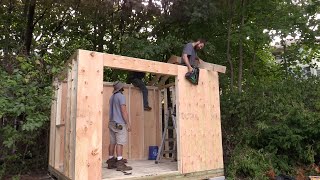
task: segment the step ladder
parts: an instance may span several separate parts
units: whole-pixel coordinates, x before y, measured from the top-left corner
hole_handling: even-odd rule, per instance
[[[163,156],[163,155],[172,153],[172,157],[175,162],[177,159],[177,151],[176,126],[176,117],[175,110],[172,110],[172,108],[168,108],[168,112],[169,113],[165,114],[164,121],[165,126],[163,131],[161,143],[157,157],[155,161],[155,164],[158,164]],[[173,142],[173,149],[171,150],[165,150],[164,146],[165,142]],[[167,138],[169,137],[168,132],[169,129],[172,129],[174,134],[173,137],[174,138]],[[172,126],[169,126],[169,121],[171,120],[172,122]]]

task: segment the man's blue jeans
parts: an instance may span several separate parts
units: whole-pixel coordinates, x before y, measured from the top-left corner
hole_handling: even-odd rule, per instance
[[[135,78],[131,80],[131,82],[134,86],[139,88],[142,92],[143,98],[143,103],[144,107],[149,107],[148,100],[148,91],[144,83],[141,79]]]

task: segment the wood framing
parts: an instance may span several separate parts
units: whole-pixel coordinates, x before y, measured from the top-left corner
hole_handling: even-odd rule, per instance
[[[110,54],[104,54],[104,66],[106,66],[112,68],[137,71],[142,71],[142,72],[146,71],[151,73],[167,75],[177,75],[177,69],[175,65],[171,64],[163,63],[155,61],[141,59],[135,58],[116,55]]]
[[[158,91],[155,87],[147,87],[149,94],[149,105],[154,108],[150,111],[144,111],[142,107],[142,95],[139,89],[131,85],[125,85],[123,94],[124,93],[126,100],[128,104],[127,109],[129,115],[129,119],[132,125],[132,131],[129,135],[129,140],[128,144],[124,146],[124,150],[123,154],[124,158],[132,160],[148,160],[148,146],[159,146],[161,134],[160,128],[157,128],[160,121],[158,108],[159,104]],[[103,141],[102,146],[103,155],[102,157],[103,161],[106,161],[108,157],[109,133],[108,125],[109,119],[109,99],[112,95],[113,87],[112,83],[104,83],[103,98],[103,130]]]
[[[195,179],[200,180],[204,180],[209,179],[213,177],[223,177],[224,173],[224,170],[222,169],[214,169],[216,170],[200,171],[201,172],[186,173],[182,174],[177,172],[178,173],[172,173],[160,175],[151,176],[134,178],[130,178],[130,180],[169,180],[173,179],[184,180],[193,180]]]
[[[198,86],[195,86],[185,80],[185,74],[187,71],[187,67],[180,66],[178,70],[178,75],[176,78],[176,90],[177,102],[178,149],[179,159],[178,168],[181,173],[188,173],[206,170],[223,168],[223,156],[221,131],[220,116],[219,97],[218,74],[217,72],[200,69],[200,76]]]
[[[224,66],[219,65],[205,62],[203,62],[199,64],[199,68],[205,69],[218,72],[221,73],[225,73],[226,69],[226,67]],[[172,55],[167,62],[169,63],[176,64],[180,64],[181,62],[181,57],[180,57],[173,55]]]
[[[144,112],[141,92],[131,85],[126,85],[124,93],[127,100],[128,110],[132,127],[132,131],[129,135],[128,145],[124,147],[124,156],[131,160],[146,160],[148,153],[148,146],[153,145],[160,145],[162,126],[160,114],[162,110],[166,112],[169,104],[162,106],[161,89],[168,88],[175,96],[172,104],[177,106],[177,144],[178,172],[172,174],[148,177],[148,179],[192,178],[206,178],[223,176],[223,158],[220,115],[219,84],[218,73],[225,73],[225,67],[208,63],[204,63],[200,68],[200,77],[198,86],[193,85],[184,78],[188,68],[174,64],[174,58],[170,60],[172,64],[116,55],[83,50],[78,50],[70,59],[66,69],[59,78],[56,78],[53,84],[55,91],[51,111],[49,164],[48,169],[50,173],[61,179],[91,180],[102,179],[102,164],[107,159],[108,130],[107,126],[108,120],[109,99],[112,93],[112,84],[103,82],[103,67],[134,71],[149,72],[156,75],[156,82],[161,77],[175,76],[175,83],[158,87],[152,86],[148,87],[149,97],[149,103],[153,105],[153,110],[149,112]]]
[[[75,165],[75,135],[76,131],[75,130],[77,101],[77,96],[76,98],[77,91],[78,63],[78,57],[74,56],[70,61],[70,68],[68,69],[67,84],[67,90],[68,88],[66,101],[67,101],[66,111],[65,130],[65,137],[64,135],[65,142],[65,146],[64,153],[65,159],[63,164],[63,168],[66,176],[72,179],[74,179]]]
[[[54,168],[55,144],[55,125],[57,106],[57,96],[58,92],[57,91],[58,81],[59,80],[55,79],[52,85],[54,90],[52,103],[51,106],[51,115],[50,120],[51,118],[50,125],[50,136],[49,153],[49,158],[48,163],[49,161],[49,166],[53,166]]]
[[[76,113],[76,120],[70,119],[76,122],[75,131],[76,129],[75,138],[75,160],[74,173],[75,171],[74,179],[101,179],[102,149],[102,128],[103,86],[103,55],[104,54],[86,51],[79,51],[78,58],[77,89],[76,98],[77,96]]]

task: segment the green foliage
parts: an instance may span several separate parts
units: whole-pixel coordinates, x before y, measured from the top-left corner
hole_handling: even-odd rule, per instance
[[[152,60],[160,61],[165,62],[169,59],[172,54],[175,54],[180,56],[181,52],[181,50],[183,47],[183,41],[174,36],[170,35],[167,36],[153,41],[152,41],[145,39],[139,39],[130,37],[126,37],[125,42],[122,47],[123,47],[122,52],[121,54],[126,56],[135,57]]]
[[[8,172],[24,171],[30,167],[35,167],[39,168],[46,164],[46,160],[39,164],[35,162],[34,156],[38,155],[39,150],[46,152],[46,145],[39,145],[40,141],[37,142],[39,135],[47,132],[47,127],[50,112],[52,91],[50,79],[41,75],[45,73],[43,73],[38,61],[33,59],[20,56],[17,56],[18,65],[11,75],[2,69],[0,72],[0,100],[1,104],[0,113],[0,117],[2,121],[0,131],[1,136],[0,140],[2,144],[0,154],[0,160],[3,163],[1,171],[4,173],[7,167]]]
[[[227,167],[228,179],[237,179],[241,178],[246,179],[255,179],[258,177],[262,180],[266,180],[270,179],[265,176],[267,171],[272,168],[271,167],[270,158],[271,154],[267,154],[252,148],[245,146],[238,145],[236,149],[234,149],[234,155],[230,160],[231,164]]]
[[[315,158],[320,152],[319,146],[320,142],[318,137],[320,136],[320,112],[316,109],[320,96],[320,91],[319,87],[320,79],[315,78],[303,79],[297,79],[293,78],[268,81],[264,78],[247,88],[245,93],[238,95],[227,94],[223,95],[221,100],[223,128],[230,128],[225,135],[225,142],[232,142],[235,149],[231,154],[228,175],[234,177],[238,171],[244,171],[248,177],[254,178],[266,173],[256,172],[255,163],[248,160],[252,158],[260,157],[245,148],[251,149],[256,153],[255,151],[263,152],[263,156],[266,154],[270,155],[268,162],[261,161],[263,167],[258,170],[266,170],[266,165],[269,164],[271,168],[276,170],[276,172],[293,173],[293,168],[300,164],[304,164],[309,165],[315,162]],[[239,165],[238,161],[248,162],[247,166]],[[249,159],[239,159],[241,154]],[[237,161],[232,159],[238,159]]]
[[[168,35],[168,36],[162,38],[155,41],[145,39],[141,39],[132,37],[123,37],[122,50],[120,54],[126,56],[139,58],[151,60],[165,62],[169,59],[171,55],[180,55],[184,44],[180,40],[173,36]],[[126,82],[127,78],[127,71],[105,68],[104,75],[104,80],[112,82],[115,81],[121,81]]]
[[[234,179],[241,178],[262,179],[265,171],[272,168],[279,172],[291,172],[293,167],[298,163],[305,165],[312,163],[320,151],[318,138],[320,104],[319,79],[302,79],[301,68],[296,66],[298,61],[312,65],[311,60],[319,59],[319,44],[316,39],[320,32],[316,28],[320,21],[315,15],[320,12],[320,2],[314,0],[294,2],[290,0],[256,1],[212,0],[121,1],[93,0],[89,2],[81,1],[34,1],[2,0],[0,4],[0,65],[0,168],[0,178],[6,174],[17,174],[47,166],[48,128],[52,95],[52,79],[62,71],[68,58],[78,49],[85,49],[165,62],[172,55],[180,56],[184,44],[200,37],[208,40],[206,47],[198,53],[199,57],[208,62],[227,66],[227,74],[220,75],[222,122],[227,174]],[[279,55],[287,60],[280,65],[275,63],[270,42],[275,35],[283,39],[288,35],[301,38],[297,44],[287,47]],[[126,71],[105,68],[104,81],[126,81]],[[238,94],[234,94],[240,83],[242,90]],[[231,50],[227,51],[228,38]],[[32,1],[36,7],[32,13]],[[244,59],[240,67],[239,59]],[[282,72],[292,72],[287,74]]]

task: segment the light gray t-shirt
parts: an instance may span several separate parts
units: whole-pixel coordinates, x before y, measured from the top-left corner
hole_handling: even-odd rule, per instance
[[[112,95],[109,101],[110,106],[109,113],[109,120],[120,124],[125,124],[125,121],[122,115],[121,110],[121,105],[126,105],[126,103],[125,96],[120,92],[119,92]]]
[[[189,59],[189,62],[191,66],[197,66],[196,56],[197,56],[196,52],[193,46],[192,47],[192,43],[189,43],[185,45],[183,50],[182,55],[184,54],[188,54],[187,55]],[[183,59],[182,60],[182,64],[185,65],[186,65]]]

